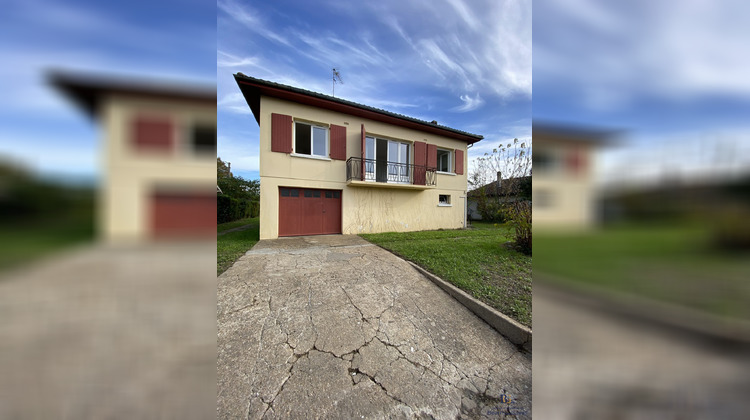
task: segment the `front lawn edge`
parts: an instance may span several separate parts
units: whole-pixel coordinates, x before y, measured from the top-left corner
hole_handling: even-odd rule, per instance
[[[674,304],[589,284],[583,284],[545,273],[536,273],[537,279],[535,290],[575,304],[620,315],[626,318],[640,320],[653,325],[658,325],[672,330],[681,331],[699,338],[744,346],[750,345],[750,322],[744,320],[722,317],[705,312]]]
[[[429,272],[418,265],[410,261],[406,261],[418,271],[492,327],[514,344],[530,352],[532,351],[532,330],[473,297],[469,294],[437,276]]]

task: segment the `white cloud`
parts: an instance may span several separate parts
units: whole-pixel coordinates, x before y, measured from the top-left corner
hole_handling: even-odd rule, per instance
[[[454,111],[461,112],[465,112],[472,111],[478,108],[484,104],[484,100],[480,97],[478,93],[473,98],[467,94],[468,95],[461,95],[460,100],[464,103],[457,107],[453,108]]]
[[[535,10],[534,70],[546,81],[557,84],[573,84],[582,91],[584,103],[594,109],[620,109],[626,107],[636,98],[644,95],[677,101],[709,95],[725,95],[750,97],[750,56],[744,53],[750,40],[750,3],[734,0],[719,4],[697,0],[666,1],[656,2],[640,0],[634,2],[604,3],[587,0],[550,0],[541,8]]]

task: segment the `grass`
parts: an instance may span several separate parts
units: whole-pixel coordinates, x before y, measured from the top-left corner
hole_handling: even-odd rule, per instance
[[[363,234],[359,236],[393,252],[402,257],[415,263],[467,292],[476,298],[525,325],[531,326],[532,311],[531,302],[531,258],[507,246],[506,247],[508,226],[474,222],[471,229],[429,231],[397,233]]]
[[[0,270],[5,270],[33,262],[49,255],[74,246],[92,241],[94,237],[94,229],[93,214],[89,211],[83,211],[73,215],[64,214],[50,215],[43,219],[13,224],[1,224],[0,229]]]
[[[254,218],[248,218],[217,225],[217,233],[233,228],[246,225],[252,225],[248,229],[227,233],[223,235],[217,236],[217,276],[227,270],[240,257],[259,241],[259,217]]]
[[[711,230],[706,227],[692,224],[650,225],[635,225],[631,224],[586,233],[559,235],[536,235],[534,241],[535,271],[540,274],[546,273],[584,285],[592,285],[642,296],[684,306],[722,316],[750,319],[750,281],[750,255],[721,253],[710,246]]]

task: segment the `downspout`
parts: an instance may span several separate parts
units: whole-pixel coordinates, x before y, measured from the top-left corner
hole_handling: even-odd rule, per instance
[[[464,213],[463,228],[465,229],[467,228],[468,208],[468,195],[467,191],[464,191],[464,195],[460,197],[464,199]],[[467,164],[468,162],[468,149],[470,149],[473,145],[473,143],[467,145],[467,154],[466,152]],[[468,181],[468,163],[466,166],[465,172],[467,176],[467,183]]]

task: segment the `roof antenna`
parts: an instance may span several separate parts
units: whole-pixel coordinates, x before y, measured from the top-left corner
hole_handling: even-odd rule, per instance
[[[332,96],[336,97],[335,96],[335,85],[337,82],[341,84],[345,84],[344,83],[340,75],[339,71],[336,70],[336,68],[332,68]]]

